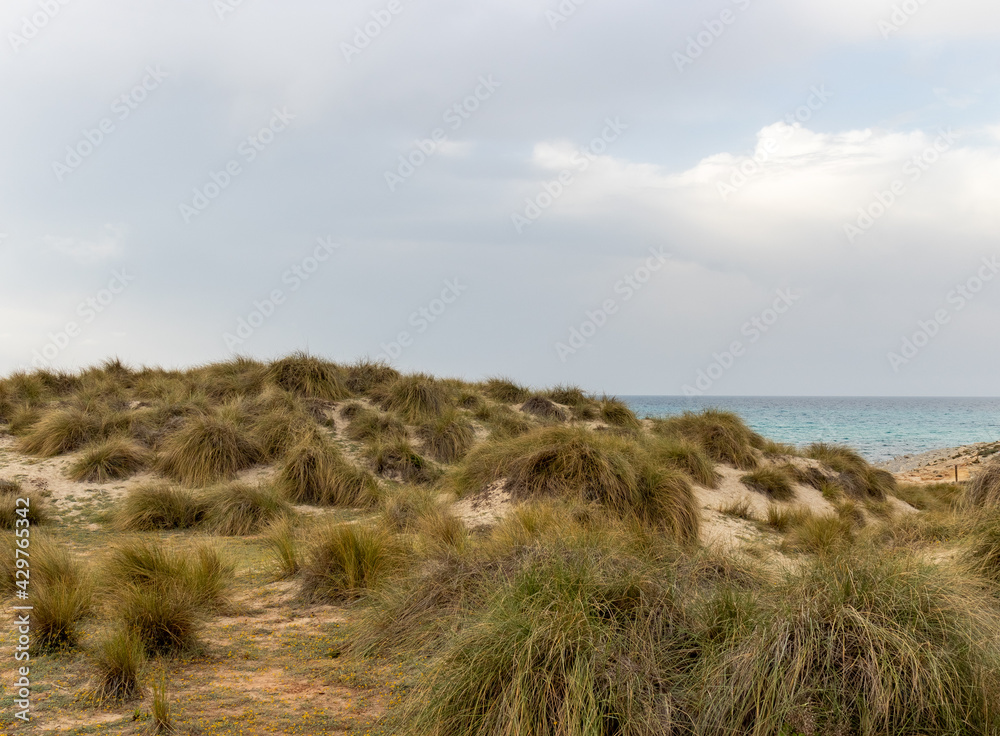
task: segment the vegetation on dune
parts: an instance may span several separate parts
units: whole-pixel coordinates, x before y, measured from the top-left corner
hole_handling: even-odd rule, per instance
[[[792,478],[783,468],[776,466],[763,466],[741,477],[741,482],[750,489],[778,501],[791,501],[795,496]]]
[[[730,412],[707,410],[701,413],[686,412],[678,417],[654,421],[653,431],[660,436],[688,440],[698,445],[715,461],[732,465],[741,470],[755,470],[760,463],[754,450],[764,445],[764,439],[748,428],[738,416]]]
[[[562,409],[560,408],[551,400],[542,396],[535,395],[531,397],[520,406],[520,411],[544,419],[559,421],[565,421],[566,417]]]
[[[103,483],[113,480],[125,479],[147,468],[151,462],[151,455],[147,449],[130,439],[119,437],[114,437],[102,442],[85,447],[82,456],[69,467],[68,475],[72,480]]]
[[[93,697],[98,703],[119,702],[126,702],[137,699],[142,696],[141,678],[146,666],[147,658],[145,648],[142,641],[132,630],[126,628],[111,631],[97,644],[91,655],[95,671],[95,681],[93,687]]]
[[[379,494],[378,484],[371,473],[346,461],[334,445],[324,438],[313,437],[301,442],[288,453],[278,472],[276,487],[290,502],[305,504],[363,507],[371,506],[377,501]]]
[[[350,397],[351,393],[347,386],[347,377],[344,370],[337,365],[300,352],[271,363],[267,371],[267,379],[278,387],[303,397],[335,401],[339,401]]]
[[[48,505],[39,492],[35,491],[23,491],[19,482],[6,480],[0,487],[0,529],[9,530],[14,530],[19,519],[23,523],[26,519],[31,527],[46,525],[51,519],[51,515]],[[25,502],[19,502],[20,498],[25,498]]]
[[[33,556],[30,599],[32,607],[31,616],[31,646],[35,652],[46,652],[77,645],[81,631],[81,622],[91,611],[93,603],[93,589],[82,565],[67,551],[50,542],[46,544],[36,544],[30,549]]]
[[[637,430],[641,426],[639,421],[635,415],[624,402],[616,398],[610,397],[604,397],[600,403],[600,418],[608,424],[614,427]]]
[[[837,484],[849,495],[855,498],[881,502],[896,491],[896,482],[894,477],[886,471],[874,468],[857,453],[846,447],[821,443],[816,443],[806,448],[806,455],[824,464],[838,473]]]
[[[393,413],[385,413],[359,405],[348,410],[349,422],[346,433],[349,438],[356,441],[369,442],[388,442],[405,439],[407,434],[405,425]]]
[[[448,479],[452,488],[462,495],[479,491],[494,482],[503,480],[515,497],[525,499],[539,497],[575,498],[584,503],[597,502],[617,514],[667,526],[682,540],[693,540],[697,536],[698,516],[691,487],[684,475],[658,465],[641,443],[612,435],[590,432],[581,428],[551,427],[538,429],[514,438],[486,443],[474,449]]]
[[[392,536],[371,525],[353,524],[332,524],[315,532],[312,544],[303,564],[302,591],[306,598],[313,601],[333,602],[357,598],[378,584],[401,565],[404,558],[402,549]]]
[[[262,448],[249,430],[249,422],[238,407],[227,406],[209,415],[196,415],[186,419],[180,427],[166,438],[158,463],[158,470],[168,477],[193,486],[203,486],[233,477],[239,472],[255,465],[263,459]]]
[[[234,568],[222,559],[214,548],[204,545],[191,549],[169,549],[154,541],[134,537],[118,543],[111,551],[104,565],[103,585],[115,593],[114,616],[119,625],[135,634],[150,654],[167,654],[190,650],[195,647],[207,613],[226,605]]]
[[[99,437],[101,426],[100,416],[79,407],[66,407],[46,412],[31,428],[18,444],[18,449],[22,452],[43,457],[52,457],[76,450]]]
[[[357,394],[368,395],[382,386],[393,382],[402,376],[399,372],[384,362],[368,360],[360,360],[346,367],[346,385],[349,390]]]
[[[483,422],[491,431],[491,439],[501,439],[516,436],[527,432],[532,426],[531,422],[521,413],[513,411],[507,405],[492,403],[481,405],[474,413],[475,418]]]
[[[207,510],[205,521],[208,528],[216,534],[231,536],[256,534],[279,519],[292,513],[291,507],[287,500],[269,486],[234,482],[209,490],[205,498]]]
[[[973,478],[967,489],[965,500],[966,504],[973,508],[992,507],[1000,506],[1000,461],[994,460],[986,464]]]
[[[441,413],[448,404],[448,393],[438,381],[432,377],[422,374],[401,377],[389,383],[381,385],[373,395],[385,410],[395,412],[409,423],[417,423]]]
[[[113,515],[113,521],[118,528],[125,531],[145,531],[191,529],[202,523],[207,513],[207,506],[204,500],[189,490],[176,487],[163,482],[140,486],[131,491],[117,506]]]
[[[694,443],[683,439],[655,437],[649,444],[649,451],[655,461],[669,467],[685,472],[697,483],[708,488],[715,488],[719,478],[713,461],[701,447]]]
[[[507,404],[512,404],[526,401],[530,396],[530,391],[526,388],[505,377],[491,377],[482,384],[482,389],[486,396],[495,401]]]
[[[994,634],[999,623],[996,607],[983,591],[950,570],[872,548],[822,557],[786,578],[748,610],[749,621],[727,621],[728,635],[705,653],[696,673],[700,684],[696,721],[699,733],[728,734],[733,723],[754,734],[805,733],[883,734],[888,733],[990,733],[996,728],[1000,686],[997,675],[1000,653]]]
[[[415,451],[406,439],[389,442],[377,442],[366,448],[364,455],[370,462],[375,473],[389,477],[397,476],[405,483],[431,483],[441,475],[439,469]]]
[[[471,423],[463,416],[454,410],[450,410],[424,423],[418,430],[418,436],[422,440],[427,451],[434,459],[446,463],[453,463],[465,456],[472,447],[475,439],[475,432]]]

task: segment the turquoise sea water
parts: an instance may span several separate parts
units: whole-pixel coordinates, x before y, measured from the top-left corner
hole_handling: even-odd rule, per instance
[[[773,440],[798,445],[819,441],[846,444],[856,449],[874,463],[906,454],[1000,439],[1000,398],[814,397],[724,397],[620,396],[639,417],[661,417],[710,408],[717,408],[736,412],[756,431]]]

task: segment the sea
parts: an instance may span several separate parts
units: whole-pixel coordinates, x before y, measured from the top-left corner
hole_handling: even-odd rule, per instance
[[[976,443],[1000,440],[1000,398],[832,397],[746,397],[620,396],[639,417],[665,417],[712,408],[735,412],[755,431],[774,441],[800,446],[815,442],[845,444],[857,450],[871,462],[878,463],[906,455]]]

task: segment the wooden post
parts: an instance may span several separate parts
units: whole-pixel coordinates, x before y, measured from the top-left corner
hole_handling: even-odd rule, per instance
[[[957,485],[958,481],[958,465],[956,465],[954,466],[955,474],[955,482]]]

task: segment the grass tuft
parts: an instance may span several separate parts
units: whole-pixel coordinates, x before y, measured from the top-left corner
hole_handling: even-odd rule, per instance
[[[335,446],[323,438],[315,437],[302,442],[290,451],[279,471],[276,483],[277,490],[293,503],[302,504],[365,507],[373,505],[379,496],[379,488],[376,480],[370,473],[351,464],[343,458]]]
[[[96,672],[93,696],[98,703],[123,703],[140,698],[143,694],[141,679],[147,660],[145,648],[141,639],[132,631],[126,628],[113,631],[98,643],[92,657]]]
[[[526,388],[505,377],[493,377],[484,382],[483,387],[483,391],[490,399],[506,404],[512,404],[526,401],[530,396],[530,391]]]
[[[766,466],[742,476],[741,481],[746,487],[771,499],[779,501],[789,501],[795,498],[795,494],[792,480],[787,472],[780,467]]]
[[[207,506],[206,525],[213,533],[229,536],[240,536],[256,534],[275,521],[292,513],[291,505],[272,488],[266,485],[251,485],[239,482],[233,482],[208,491],[205,499]]]
[[[100,417],[91,412],[75,407],[50,410],[34,423],[18,444],[19,451],[32,455],[44,457],[52,457],[74,451],[97,438],[101,428]]]
[[[113,515],[114,524],[120,530],[137,532],[167,530],[192,529],[202,523],[207,513],[207,506],[204,501],[189,490],[174,487],[167,483],[162,482],[140,486],[129,492],[116,508]]]
[[[397,543],[390,535],[372,526],[355,524],[334,524],[319,530],[315,533],[312,546],[303,565],[302,592],[309,601],[336,602],[358,598],[377,585],[401,565],[402,553]]]
[[[965,503],[969,506],[975,508],[1000,507],[1000,460],[993,460],[985,465],[973,478],[967,489]]]
[[[168,477],[192,486],[203,486],[233,477],[239,472],[255,465],[263,459],[262,448],[249,431],[245,418],[239,411],[221,411],[208,415],[196,415],[185,420],[179,429],[167,436],[157,468]]]
[[[654,432],[660,436],[686,439],[697,444],[715,461],[729,464],[741,470],[754,470],[760,465],[754,450],[765,441],[758,435],[747,427],[739,417],[733,413],[716,410],[707,410],[701,413],[686,412],[680,416],[654,422]]]
[[[447,393],[435,378],[422,374],[401,377],[380,387],[376,398],[385,410],[395,412],[409,423],[417,423],[441,413],[449,401]]]
[[[346,377],[343,369],[332,363],[325,361],[302,352],[299,352],[271,363],[267,371],[268,380],[280,388],[302,397],[332,401],[339,401],[350,397],[351,393],[346,384]]]
[[[471,448],[475,439],[475,434],[472,424],[455,410],[450,410],[423,424],[418,431],[418,435],[423,442],[426,450],[434,459],[446,463],[453,463],[465,456]]]
[[[113,480],[122,480],[146,469],[151,464],[151,457],[148,450],[133,440],[121,437],[114,437],[107,440],[84,448],[84,454],[70,466],[67,475],[73,480],[80,482],[90,482],[103,483]]]

